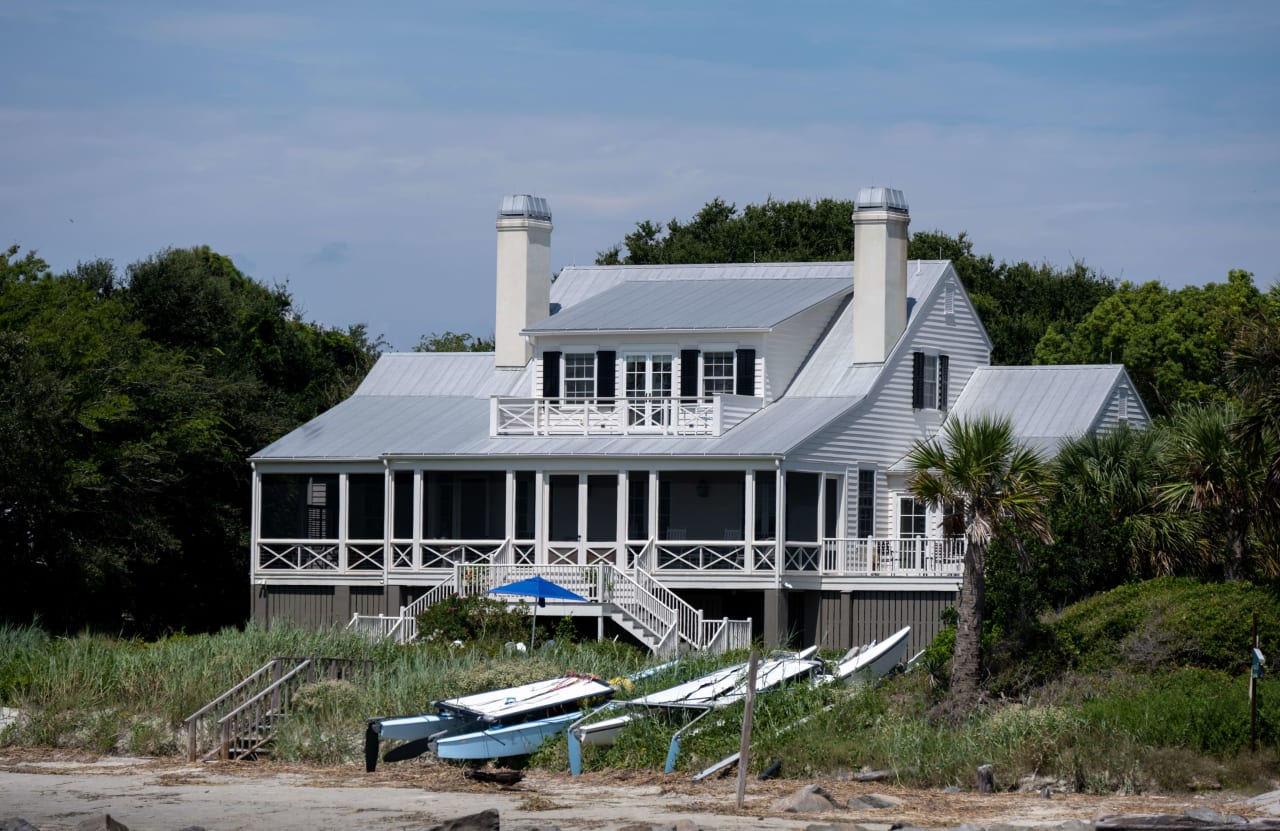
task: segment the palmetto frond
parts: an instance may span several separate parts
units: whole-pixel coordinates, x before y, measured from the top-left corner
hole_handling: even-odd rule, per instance
[[[1044,462],[1040,455],[1018,443],[1008,420],[981,417],[973,420],[956,419],[946,422],[940,436],[912,447],[907,459],[911,472],[909,485],[914,495],[937,509],[962,512],[966,536],[971,542],[986,544],[1005,523],[1046,541],[1050,540],[1050,530],[1043,511],[1052,485]]]

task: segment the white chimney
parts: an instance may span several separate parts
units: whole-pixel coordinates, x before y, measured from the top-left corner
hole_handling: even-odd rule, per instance
[[[525,194],[516,194],[503,197],[496,224],[497,243],[495,341],[496,367],[524,367],[532,355],[531,347],[520,331],[548,317],[550,312],[550,239],[552,228],[551,215],[545,199]]]
[[[853,363],[883,363],[905,329],[907,313],[907,256],[909,216],[907,202],[900,190],[881,187],[868,187],[858,190],[852,219],[855,226],[853,315],[854,321]]]

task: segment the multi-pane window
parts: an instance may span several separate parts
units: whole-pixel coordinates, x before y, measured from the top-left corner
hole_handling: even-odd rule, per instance
[[[703,395],[730,394],[735,393],[735,379],[734,372],[735,368],[734,353],[730,351],[722,352],[703,352]]]
[[[927,520],[927,510],[925,501],[909,497],[899,497],[899,537],[921,537],[926,536]]]
[[[857,537],[866,538],[874,536],[875,523],[874,519],[876,471],[872,470],[860,470],[858,474],[857,509]]]
[[[912,403],[913,409],[931,409],[946,410],[949,404],[948,393],[949,359],[946,354],[933,354],[916,351],[913,355]]]
[[[925,354],[922,380],[922,397],[927,406],[937,400],[937,373],[938,355]]]
[[[596,369],[595,364],[596,357],[594,353],[569,353],[564,355],[564,398],[593,398],[595,394]]]

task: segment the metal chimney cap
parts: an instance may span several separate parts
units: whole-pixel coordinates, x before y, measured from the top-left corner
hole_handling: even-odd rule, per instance
[[[901,190],[884,187],[864,187],[859,190],[855,200],[855,212],[861,210],[886,210],[904,213],[908,213],[908,204]]]
[[[540,220],[551,221],[552,217],[546,199],[526,194],[504,195],[498,214],[499,217],[523,217]]]

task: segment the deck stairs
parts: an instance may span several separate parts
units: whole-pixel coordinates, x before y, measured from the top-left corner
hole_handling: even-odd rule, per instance
[[[644,570],[625,571],[613,565],[525,565],[484,563],[455,565],[453,573],[394,616],[354,615],[348,626],[379,638],[389,637],[406,644],[419,636],[417,616],[430,606],[456,595],[466,596],[487,593],[490,589],[537,575],[546,578],[582,596],[651,651],[662,657],[686,650],[704,650],[717,652],[750,646],[751,620],[705,619],[701,610],[694,608]],[[522,602],[518,597],[495,595],[511,604]],[[557,604],[555,611],[570,612],[573,604]]]
[[[296,693],[306,685],[322,680],[352,680],[370,674],[373,661],[328,657],[276,657],[187,718],[185,722],[188,762],[241,759],[266,753],[266,746],[275,735],[278,725],[291,714]]]

